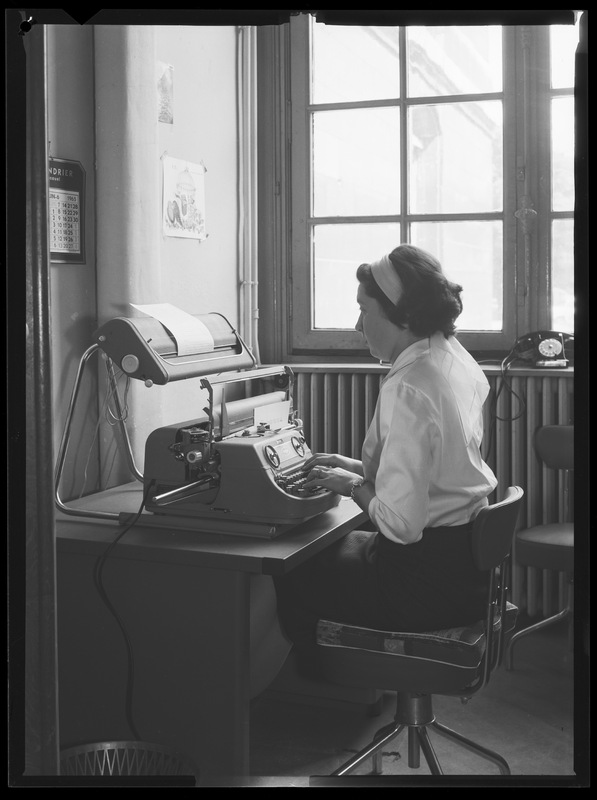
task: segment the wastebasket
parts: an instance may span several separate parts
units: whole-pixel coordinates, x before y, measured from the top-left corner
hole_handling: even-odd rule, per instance
[[[103,742],[88,743],[70,747],[60,752],[60,774],[68,776],[164,776],[171,775],[199,777],[198,769],[188,757],[173,749],[156,744],[139,741],[107,741]]]

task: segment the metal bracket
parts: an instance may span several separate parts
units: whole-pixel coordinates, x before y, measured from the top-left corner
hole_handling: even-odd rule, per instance
[[[59,490],[69,443],[74,412],[84,369],[91,356],[100,349],[98,345],[94,344],[86,350],[80,361],[71,395],[61,442],[58,455],[55,473],[55,504],[65,514],[77,516],[119,520],[119,513],[94,511],[82,509],[76,509],[69,506],[60,498]],[[125,444],[125,451],[129,468],[138,481],[143,482],[143,476],[136,466],[129,437],[124,423],[123,412],[119,398],[112,360],[107,356],[108,376],[117,411],[117,419]]]

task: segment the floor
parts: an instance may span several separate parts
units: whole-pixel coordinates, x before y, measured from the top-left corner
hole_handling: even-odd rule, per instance
[[[383,712],[373,717],[364,704],[342,701],[308,700],[269,689],[253,702],[251,721],[251,777],[241,785],[253,787],[295,787],[351,785],[437,785],[439,781],[465,786],[470,779],[477,785],[492,785],[500,779],[497,765],[431,731],[430,737],[446,778],[432,776],[422,755],[420,769],[408,768],[405,733],[384,749],[382,778],[367,776],[371,769],[370,759],[356,769],[356,777],[323,779],[316,776],[327,776],[353,754],[370,741],[376,730],[393,718],[395,695],[383,695]],[[574,655],[568,640],[566,627],[560,624],[520,639],[516,645],[513,671],[502,667],[494,673],[488,685],[465,705],[458,698],[438,697],[434,705],[437,720],[502,755],[509,764],[512,775],[502,779],[512,785],[585,786],[584,758],[575,759]]]

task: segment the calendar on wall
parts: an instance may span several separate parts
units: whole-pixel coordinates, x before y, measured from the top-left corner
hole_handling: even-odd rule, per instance
[[[59,263],[85,263],[84,225],[85,221],[85,172],[80,162],[55,158],[49,158],[49,233],[51,261]]]

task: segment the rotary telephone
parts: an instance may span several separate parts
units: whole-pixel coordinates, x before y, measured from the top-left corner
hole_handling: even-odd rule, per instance
[[[574,338],[572,334],[555,331],[535,331],[518,338],[508,357],[509,362],[518,360],[532,363],[533,367],[544,368],[564,368],[569,366],[570,360],[568,356],[573,356]],[[565,351],[568,346],[568,353]]]

